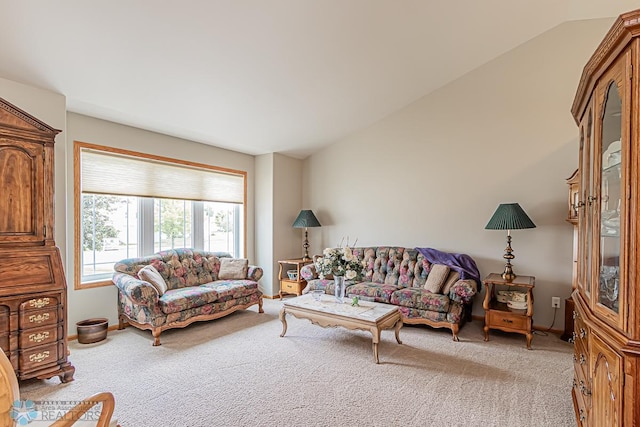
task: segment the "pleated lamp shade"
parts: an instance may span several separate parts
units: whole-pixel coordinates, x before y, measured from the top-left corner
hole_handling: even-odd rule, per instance
[[[536,228],[536,226],[521,207],[518,203],[510,203],[506,204],[500,204],[484,229],[505,230],[510,230]]]
[[[321,227],[321,225],[316,217],[312,211],[313,210],[301,210],[293,224],[293,228],[305,228],[305,237],[303,245],[304,251],[303,260],[309,260],[311,259],[308,253],[308,249],[310,245],[308,239],[308,227]]]
[[[301,210],[299,214],[295,220],[293,224],[294,228],[320,227],[321,225],[316,217],[312,211],[313,210]]]

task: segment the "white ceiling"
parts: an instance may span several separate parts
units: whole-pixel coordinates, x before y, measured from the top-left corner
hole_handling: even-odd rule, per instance
[[[637,1],[617,0],[249,0],[0,0],[0,76],[65,94],[70,111],[251,154],[278,152],[301,158],[379,120],[522,43],[568,20],[609,17],[637,7]]]

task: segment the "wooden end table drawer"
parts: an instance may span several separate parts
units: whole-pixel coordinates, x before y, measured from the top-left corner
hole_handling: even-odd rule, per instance
[[[492,326],[497,327],[501,327],[521,330],[527,328],[528,324],[528,318],[525,316],[508,312],[505,312],[493,310],[489,314],[489,321]]]
[[[292,293],[298,293],[299,283],[295,282],[283,281],[281,283],[281,288],[283,292]]]

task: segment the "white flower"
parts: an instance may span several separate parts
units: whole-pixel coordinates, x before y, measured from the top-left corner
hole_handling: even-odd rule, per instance
[[[355,259],[355,258],[350,248],[349,247],[345,247],[344,249],[344,253],[343,258],[345,261],[349,262]]]
[[[348,270],[345,275],[345,278],[348,280],[352,280],[356,278],[357,274],[354,270]]]

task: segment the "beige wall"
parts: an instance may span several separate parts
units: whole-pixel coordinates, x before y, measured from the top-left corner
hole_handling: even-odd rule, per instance
[[[394,245],[412,247],[433,247],[447,251],[468,253],[476,260],[482,275],[502,271],[506,232],[483,229],[499,203],[518,202],[535,222],[537,229],[512,231],[516,273],[536,276],[534,324],[549,327],[553,318],[551,296],[569,297],[571,289],[572,227],[565,221],[567,189],[565,181],[577,167],[577,128],[569,112],[582,68],[613,20],[607,19],[565,23],[501,56],[378,123],[309,157],[305,162],[305,205],[316,210],[323,227],[313,230],[313,243],[334,246],[345,236],[358,239],[358,245]],[[563,328],[563,309],[556,316],[554,328]],[[483,314],[479,297],[474,304],[474,314]]]
[[[277,153],[256,156],[256,233],[259,237],[256,242],[258,263],[264,270],[264,275],[261,281],[261,290],[268,296],[276,296],[279,292],[279,260],[303,257],[302,249],[303,233],[298,229],[294,229],[292,225],[302,206],[302,160],[296,159]]]
[[[69,301],[69,332],[75,335],[75,322],[92,317],[108,317],[111,324],[117,323],[116,300],[116,288],[112,286],[91,289],[73,290],[73,238],[74,234],[73,215],[73,142],[75,140],[130,150],[188,161],[247,171],[248,200],[247,205],[247,257],[254,259],[254,202],[254,157],[252,156],[147,131],[69,112],[67,116],[67,180],[66,184],[67,198],[67,211],[66,236],[68,244],[67,259],[67,274]]]
[[[274,153],[256,156],[255,160],[256,192],[255,202],[256,210],[255,220],[256,228],[256,249],[256,264],[262,267],[264,272],[263,276],[260,282],[260,289],[266,295],[271,295],[277,293],[274,268],[275,259],[273,254],[274,242],[273,212],[274,208],[273,203],[274,188],[273,183]]]

